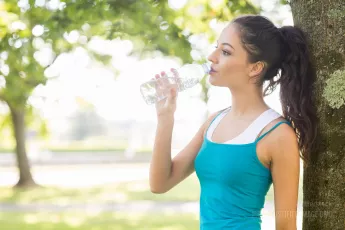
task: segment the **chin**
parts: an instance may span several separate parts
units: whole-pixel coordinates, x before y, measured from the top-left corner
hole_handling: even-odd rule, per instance
[[[209,75],[209,80],[208,80],[211,85],[216,86],[217,86],[217,82],[215,78],[216,77],[210,76]]]
[[[222,83],[216,80],[218,79],[212,76],[209,76],[209,81],[208,79],[209,83],[213,86],[222,87],[225,85],[220,84]]]

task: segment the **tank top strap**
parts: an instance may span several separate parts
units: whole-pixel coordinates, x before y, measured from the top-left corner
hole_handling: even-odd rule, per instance
[[[285,124],[283,123],[290,125],[288,126],[292,126],[290,122],[288,121],[281,121],[279,122],[273,126],[273,127],[263,134],[258,138],[257,139],[255,142],[257,143],[262,139],[268,134],[274,130],[275,129],[282,124]]]
[[[271,109],[268,109],[256,118],[243,132],[231,140],[229,140],[225,143],[241,144],[252,143],[258,138],[258,136],[266,126],[274,120],[280,117],[281,117],[281,115],[275,111]]]

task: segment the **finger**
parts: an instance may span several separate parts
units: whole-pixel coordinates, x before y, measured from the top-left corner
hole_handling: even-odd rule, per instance
[[[167,82],[167,78],[168,76],[166,72],[164,71],[161,72],[162,82],[165,83]]]
[[[175,104],[176,102],[177,95],[177,91],[175,87],[172,87],[168,90],[170,91],[168,96],[167,101],[169,104]]]
[[[155,77],[156,83],[157,81],[157,86],[160,87],[161,87],[160,75],[158,74],[156,74]]]
[[[166,72],[162,71],[161,74],[161,82],[162,92],[163,90],[162,94],[164,94],[161,96],[165,96],[168,97],[170,93],[170,90],[172,86],[175,82],[170,76],[169,78],[169,76]]]
[[[154,78],[156,81],[159,86],[160,80],[159,82],[160,75],[158,74],[156,74]]]
[[[177,70],[173,68],[170,69],[173,74],[174,77],[179,77],[179,74]]]
[[[165,87],[167,84],[167,79],[166,78],[168,77],[166,73],[167,72],[162,71],[161,74],[162,80],[161,78],[161,82]]]
[[[162,79],[162,83],[164,86],[164,88],[169,88],[170,86],[174,81],[172,81],[171,77],[169,77],[167,73],[163,71],[161,73]],[[168,91],[167,93],[169,93]]]
[[[155,80],[155,88],[158,96],[159,94],[159,97],[162,93],[162,85],[160,79],[160,75],[158,74],[157,73],[153,79]]]
[[[180,85],[181,78],[180,80],[179,74],[177,70],[173,68],[170,69],[173,74],[175,82],[177,85]]]

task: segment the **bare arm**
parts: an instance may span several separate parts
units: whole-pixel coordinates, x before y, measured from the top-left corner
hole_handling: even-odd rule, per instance
[[[153,193],[165,193],[194,172],[194,160],[202,145],[204,136],[205,129],[216,114],[213,114],[199,129],[195,135],[185,148],[178,153],[172,160],[171,157],[171,144],[174,121],[173,117],[166,117],[158,120],[157,130],[152,158],[150,168],[150,188]]]
[[[296,224],[297,214],[298,190],[300,166],[298,145],[295,133],[292,128],[286,125],[281,125],[277,130],[276,134],[271,136],[276,140],[273,140],[272,148],[270,150],[272,158],[272,165],[271,169],[274,188],[274,196],[276,220],[276,230],[296,230],[297,228]]]
[[[175,159],[171,159],[171,149],[172,135],[174,123],[174,115],[176,108],[176,103],[177,89],[176,84],[171,84],[163,77],[162,79],[158,73],[155,77],[157,82],[156,88],[158,93],[168,93],[167,99],[156,102],[156,108],[158,121],[152,157],[150,167],[150,174],[149,176],[150,188],[153,193],[165,193],[191,174],[194,170],[194,160],[202,145],[204,136],[205,126],[206,128],[215,115],[214,113],[200,128],[188,145],[173,158]],[[172,71],[177,78],[178,74],[176,70],[172,69]],[[162,71],[161,76],[166,75]]]

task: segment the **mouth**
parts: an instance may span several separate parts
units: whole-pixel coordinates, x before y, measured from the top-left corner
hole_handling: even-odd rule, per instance
[[[209,74],[218,72],[212,67],[211,66]]]

